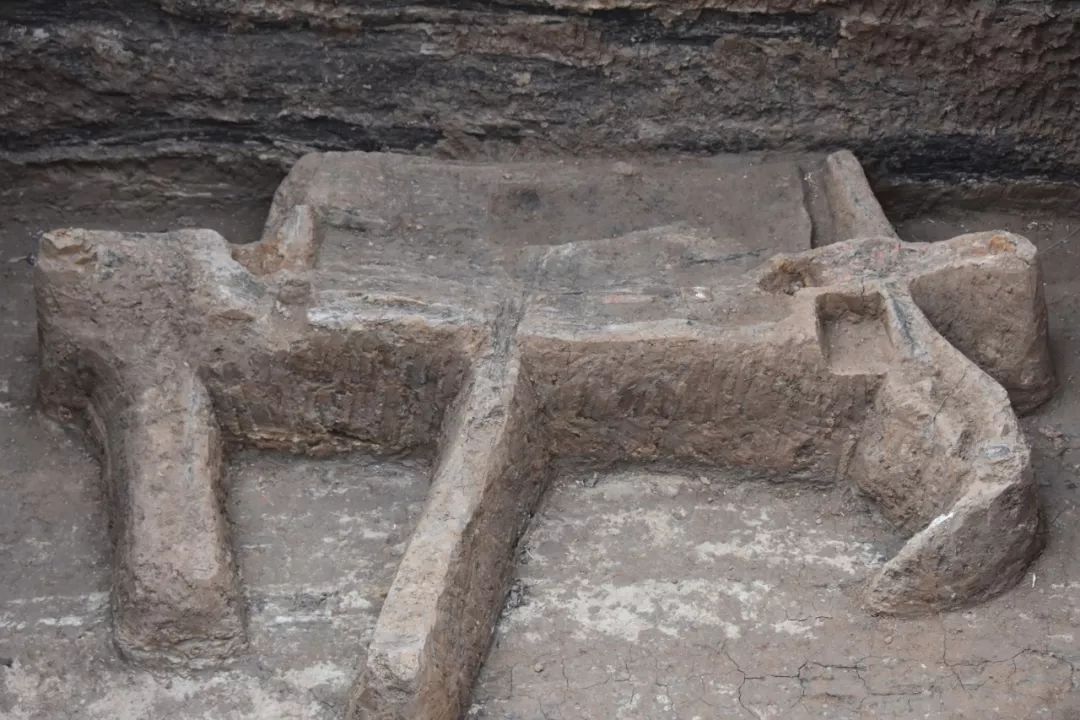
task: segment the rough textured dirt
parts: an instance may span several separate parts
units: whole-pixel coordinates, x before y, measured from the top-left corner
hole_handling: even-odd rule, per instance
[[[511,720],[637,718],[689,720],[693,718],[1066,718],[1080,707],[1073,680],[1075,618],[1059,606],[1071,588],[1050,576],[986,606],[920,621],[881,620],[864,614],[853,597],[861,579],[878,567],[898,539],[885,522],[845,490],[828,493],[780,485],[744,484],[723,475],[626,471],[564,478],[535,520],[521,553],[518,581],[475,693],[470,717]]]
[[[1048,546],[1023,583],[1005,595],[971,610],[912,621],[872,618],[854,609],[844,589],[879,562],[877,553],[895,539],[889,530],[846,495],[795,494],[783,486],[730,486],[728,479],[690,474],[621,473],[564,477],[537,517],[520,556],[517,589],[511,597],[474,697],[472,717],[540,720],[579,718],[1050,718],[1069,720],[1080,716],[1080,532],[1080,397],[1075,378],[1080,372],[1077,271],[1080,266],[1080,217],[1042,212],[977,211],[938,206],[896,224],[902,238],[933,242],[976,229],[999,228],[1025,234],[1040,246],[1043,257],[1053,353],[1062,386],[1055,398],[1025,420],[1048,527]],[[792,581],[792,575],[810,579],[809,587]]]
[[[148,718],[339,718],[344,711],[343,698],[362,660],[375,620],[428,487],[426,467],[412,463],[379,463],[360,458],[285,462],[273,456],[241,455],[230,467],[230,508],[239,565],[245,584],[252,655],[223,670],[177,674],[138,670],[120,661],[112,644],[108,613],[109,555],[96,464],[81,455],[80,447],[55,429],[30,422],[26,431],[69,464],[34,486],[4,482],[3,505],[14,517],[4,517],[4,592],[0,602],[0,653],[4,657],[0,717],[22,720]]]
[[[686,474],[628,470],[563,477],[535,520],[520,552],[519,579],[475,695],[472,718],[737,718],[770,717],[808,699],[800,686],[801,675],[828,690],[856,696],[861,681],[853,667],[871,654],[872,635],[858,626],[857,582],[896,550],[897,540],[886,523],[846,492],[752,483],[718,473]],[[854,704],[858,696],[828,707],[812,690],[813,714]]]
[[[549,476],[550,457],[679,459],[765,468],[826,482],[849,478],[882,503],[890,518],[921,530],[870,580],[865,603],[886,612],[913,613],[971,603],[1014,585],[1041,545],[1027,450],[1006,395],[923,320],[906,288],[924,285],[934,299],[939,274],[979,271],[985,294],[1012,291],[1011,313],[964,317],[975,349],[1002,335],[1033,355],[984,357],[986,370],[1029,401],[1047,387],[1044,305],[1036,283],[1033,246],[1018,236],[975,234],[940,244],[907,245],[873,235],[891,231],[853,156],[716,156],[707,160],[649,157],[634,162],[457,163],[386,154],[320,152],[300,160],[277,192],[261,242],[231,246],[213,230],[130,234],[70,229],[43,236],[35,276],[41,360],[38,397],[51,416],[87,423],[102,460],[115,548],[110,610],[115,642],[124,657],[142,664],[201,667],[241,654],[246,635],[221,486],[220,443],[314,452],[375,447],[384,452],[437,445],[438,460],[425,508],[376,623],[355,697],[356,717],[456,719],[466,704],[507,591],[516,543]],[[848,356],[853,328],[863,325],[888,346],[887,363],[867,369]],[[827,247],[774,259],[762,270],[743,274],[771,251],[807,249],[815,239]],[[915,462],[880,461],[880,448],[899,447]],[[971,460],[954,468],[957,432]]]
[[[564,478],[526,546],[539,555],[521,566],[522,587],[505,621],[478,692],[475,713],[485,717],[551,718],[608,717],[637,696],[623,717],[914,717],[1075,718],[1080,712],[1079,679],[1080,573],[1076,474],[1080,456],[1080,402],[1073,376],[1080,373],[1080,338],[1077,334],[1080,220],[1060,216],[936,211],[899,225],[905,239],[943,239],[961,231],[1001,227],[1028,235],[1044,249],[1054,355],[1063,388],[1049,404],[1026,421],[1049,526],[1049,546],[1021,586],[987,605],[927,621],[873,620],[854,611],[844,589],[894,541],[887,529],[845,496],[821,496],[762,486],[727,487],[724,477],[624,474]],[[29,287],[29,230],[56,224],[35,206],[13,209],[24,221],[2,227],[0,262],[0,441],[5,461],[1,474],[4,595],[0,603],[0,716],[16,718],[338,717],[371,613],[399,538],[415,509],[396,505],[335,530],[331,518],[379,498],[379,487],[409,487],[422,467],[332,461],[279,468],[275,457],[243,456],[231,465],[242,572],[266,603],[258,628],[269,645],[262,661],[220,673],[175,677],[130,671],[115,661],[102,611],[108,576],[108,546],[97,468],[77,443],[38,417],[31,407],[36,352]],[[790,527],[802,531],[801,538],[822,542],[821,560],[805,567],[818,586],[808,593],[784,582],[792,553]],[[642,539],[675,552],[670,563],[598,543],[597,527],[618,539]],[[238,210],[194,203],[183,210],[197,224],[237,223]],[[144,228],[150,220],[104,211],[79,223]],[[370,581],[357,599],[332,580],[356,570]],[[675,628],[707,646],[688,646],[665,634]],[[747,531],[753,527],[777,542],[759,549]],[[337,556],[329,565],[314,549],[326,539]],[[714,524],[731,527],[735,542],[717,542]],[[278,509],[299,499],[307,510],[287,516]],[[311,626],[273,621],[288,616],[314,618]],[[691,569],[692,551],[708,541],[699,566]],[[537,652],[533,631],[557,651]],[[599,656],[625,651],[622,666]],[[754,599],[755,580],[773,586]],[[157,215],[152,224],[175,224],[178,218]],[[609,582],[583,577],[598,568]],[[584,523],[590,507],[602,520]]]
[[[227,472],[233,539],[244,584],[253,656],[222,671],[175,675],[133,669],[117,659],[108,614],[110,554],[106,508],[99,468],[81,441],[40,416],[34,409],[36,346],[27,255],[35,248],[34,232],[64,221],[151,231],[161,223],[210,225],[239,238],[256,236],[266,211],[266,202],[224,206],[196,201],[155,213],[103,209],[86,216],[34,204],[8,208],[0,232],[0,454],[0,667],[0,717],[21,720],[152,718],[339,718],[377,615],[426,494],[429,466],[414,461],[376,462],[359,455],[326,460],[286,460],[273,454],[245,453],[231,459]]]
[[[556,151],[606,153],[629,150],[737,151],[770,147],[850,147],[879,175],[938,176],[952,174],[1078,176],[1080,145],[1073,128],[1080,54],[1077,4],[1053,1],[733,0],[487,0],[466,2],[282,0],[148,0],[144,2],[21,0],[0,5],[0,156],[20,162],[69,158],[196,154],[295,157],[301,149],[391,149],[450,153]]]

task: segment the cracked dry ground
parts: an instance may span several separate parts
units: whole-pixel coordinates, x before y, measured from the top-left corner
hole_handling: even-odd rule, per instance
[[[906,239],[935,240],[967,230],[999,228],[1026,234],[1043,249],[1053,349],[1062,387],[1052,401],[1026,421],[1049,531],[1047,549],[1018,587],[978,608],[915,620],[873,618],[860,611],[854,597],[861,580],[899,540],[863,502],[841,487],[825,492],[804,485],[745,482],[719,472],[666,472],[629,468],[603,473],[565,474],[545,502],[522,546],[518,580],[473,698],[472,717],[494,719],[657,718],[1080,718],[1080,378],[1080,218],[966,212],[920,217],[898,227]],[[117,660],[108,640],[108,538],[98,469],[79,442],[37,416],[32,404],[37,358],[29,266],[17,259],[33,249],[32,230],[66,223],[137,230],[200,224],[243,238],[237,218],[260,218],[266,208],[213,208],[191,205],[168,217],[98,212],[83,218],[27,206],[0,220],[0,536],[0,717],[11,720],[148,718],[339,718],[375,617],[423,498],[427,468],[418,463],[373,462],[349,458],[304,462],[246,453],[231,462],[229,503],[251,616],[254,654],[228,669],[176,675],[135,670]]]
[[[889,526],[848,491],[737,482],[722,476],[627,471],[562,481],[545,505],[522,549],[517,590],[506,612],[474,700],[474,718],[757,718],[954,717],[976,712],[1001,717],[1053,717],[1051,709],[1071,691],[1074,671],[1068,660],[1075,616],[1039,617],[1025,609],[1026,601],[914,621],[877,620],[863,614],[853,596],[866,573],[891,554]],[[1049,597],[1060,597],[1070,589],[1045,579]]]

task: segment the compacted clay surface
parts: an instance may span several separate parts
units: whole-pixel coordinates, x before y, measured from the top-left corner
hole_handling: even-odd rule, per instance
[[[873,507],[841,486],[825,489],[786,484],[749,483],[731,473],[624,471],[570,474],[558,480],[520,548],[516,580],[474,694],[469,717],[487,720],[569,718],[759,719],[1069,718],[1066,709],[1080,707],[1068,658],[1075,660],[1075,589],[1038,569],[1004,599],[960,612],[903,620],[866,614],[858,597],[865,578],[877,571],[903,540]]]
[[[37,272],[41,344],[40,398],[54,415],[83,426],[100,452],[112,537],[111,638],[127,661],[170,675],[221,678],[206,667],[261,659],[260,626],[303,614],[349,625],[358,673],[345,711],[354,717],[449,718],[463,714],[509,590],[508,624],[535,600],[528,573],[513,584],[514,566],[562,515],[570,529],[586,506],[621,546],[607,503],[642,505],[642,494],[660,493],[654,510],[687,520],[688,537],[656,538],[661,551],[715,561],[734,552],[727,584],[667,565],[686,585],[668,623],[646,608],[637,630],[677,636],[697,611],[734,668],[737,706],[754,716],[754,682],[765,679],[723,644],[767,632],[745,621],[791,609],[772,631],[813,640],[804,610],[784,605],[801,581],[784,572],[775,606],[750,609],[790,550],[792,528],[808,538],[809,585],[828,589],[817,602],[858,617],[927,615],[989,599],[1017,583],[1043,544],[1030,452],[1013,411],[1038,407],[1053,391],[1041,281],[1033,245],[1010,232],[972,234],[929,246],[899,242],[851,156],[471,165],[359,153],[305,157],[281,186],[259,243],[232,246],[211,230],[148,234],[61,230],[44,236]],[[275,509],[288,506],[287,491],[261,458],[234,454],[242,446],[318,456],[355,452],[414,456],[416,460],[322,465],[295,489],[342,512],[340,530],[321,515],[311,531],[274,532]],[[553,596],[544,607],[585,617],[608,609],[623,619],[596,620],[625,640],[642,597],[611,598],[600,551],[582,538],[581,551],[557,562],[568,577],[580,562],[596,563],[596,598]],[[525,649],[499,644],[480,685],[475,713],[514,697],[490,688]],[[651,544],[642,540],[624,581],[668,596]],[[358,559],[335,573],[318,560],[349,543]],[[859,506],[854,525],[812,517],[852,502]],[[552,484],[542,520],[518,553],[517,541]],[[283,571],[247,570],[284,544]],[[329,663],[321,683],[341,693],[343,666]],[[540,611],[522,623],[525,643],[543,635]],[[559,468],[589,468],[578,485],[555,481]],[[607,468],[626,464],[674,468],[618,475]],[[710,494],[711,478],[738,493],[736,503]],[[275,598],[275,572],[283,588],[325,587]],[[780,478],[792,489],[775,496],[761,482]],[[586,498],[566,506],[565,488],[581,486]],[[267,584],[261,594],[247,588],[249,574]],[[319,706],[340,714],[341,694]],[[373,496],[354,493],[359,474]],[[510,704],[508,714],[537,712]]]

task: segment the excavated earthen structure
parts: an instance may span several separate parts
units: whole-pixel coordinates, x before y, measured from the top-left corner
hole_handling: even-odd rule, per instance
[[[306,156],[280,186],[260,242],[235,246],[208,229],[143,234],[60,229],[44,237],[37,272],[42,368],[40,398],[51,411],[84,421],[100,452],[111,500],[115,550],[112,601],[115,642],[126,657],[151,664],[199,665],[229,658],[245,648],[244,608],[223,508],[222,453],[234,445],[319,453],[351,450],[430,453],[436,460],[427,503],[381,612],[349,713],[369,718],[456,718],[462,713],[507,592],[517,543],[558,462],[717,464],[760,476],[810,484],[851,483],[872,499],[910,539],[864,586],[867,611],[909,616],[978,602],[1013,585],[1041,547],[1036,489],[1015,413],[1045,401],[1053,387],[1040,278],[1032,244],[1005,232],[967,235],[929,246],[897,240],[851,155],[481,165],[349,152]],[[726,200],[740,188],[755,200],[738,206]]]

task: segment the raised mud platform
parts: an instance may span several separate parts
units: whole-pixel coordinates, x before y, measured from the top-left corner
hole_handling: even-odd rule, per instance
[[[930,245],[910,245],[895,238],[851,154],[616,162],[560,162],[481,165],[357,153],[305,156],[279,188],[260,242],[234,246],[210,230],[141,234],[59,229],[44,238],[36,271],[42,368],[40,397],[50,411],[81,420],[100,449],[109,492],[115,556],[111,594],[114,640],[126,658],[153,665],[199,666],[241,655],[250,640],[221,484],[226,449],[243,446],[318,455],[354,450],[435,458],[426,501],[375,624],[348,712],[357,718],[454,718],[463,712],[509,590],[518,540],[559,466],[643,463],[734,469],[748,477],[782,477],[812,488],[852,486],[868,497],[907,539],[865,582],[860,594],[865,612],[914,615],[975,603],[1014,585],[1040,548],[1039,515],[1027,447],[1013,412],[1038,406],[1053,390],[1041,285],[1033,245],[1012,233],[980,233]]]

